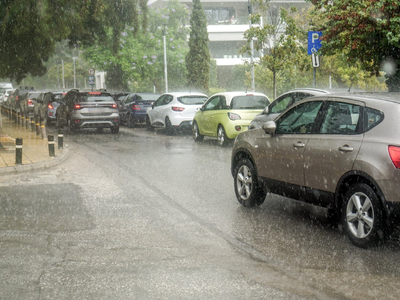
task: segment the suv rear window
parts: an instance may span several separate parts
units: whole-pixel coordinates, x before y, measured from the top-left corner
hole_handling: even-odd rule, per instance
[[[207,99],[207,97],[201,96],[185,96],[181,97],[178,97],[178,101],[183,104],[188,105],[196,105],[203,104]]]
[[[231,104],[231,108],[234,109],[263,109],[268,105],[270,104],[269,100],[265,97],[261,96],[237,96],[232,99]]]
[[[79,94],[77,97],[77,101],[80,102],[101,102],[105,101],[112,102],[114,101],[110,94],[92,93],[86,93],[84,94]]]

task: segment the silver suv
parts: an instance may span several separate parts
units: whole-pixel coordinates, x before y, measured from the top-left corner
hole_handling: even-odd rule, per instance
[[[68,92],[57,109],[56,114],[56,122],[58,127],[62,127],[67,126],[71,133],[77,129],[92,128],[110,128],[112,133],[118,133],[119,131],[120,119],[117,105],[110,93],[102,91],[81,91],[74,89]]]
[[[396,129],[400,127],[400,93],[363,93],[359,94],[328,94],[305,99],[286,110],[274,120],[263,123],[262,128],[240,133],[234,143],[232,152],[231,171],[234,178],[234,187],[237,198],[242,205],[247,207],[260,205],[264,202],[267,192],[284,196],[328,208],[329,215],[339,217],[351,242],[360,247],[366,248],[381,244],[392,228],[391,223],[398,214],[400,199],[399,193],[400,179],[400,138]]]

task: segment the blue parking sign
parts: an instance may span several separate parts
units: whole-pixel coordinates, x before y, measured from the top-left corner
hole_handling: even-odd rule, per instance
[[[308,55],[310,55],[317,52],[321,47],[322,46],[320,37],[322,37],[322,32],[320,31],[309,31],[308,34]]]

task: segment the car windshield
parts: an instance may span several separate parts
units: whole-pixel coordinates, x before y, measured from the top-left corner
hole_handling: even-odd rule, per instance
[[[178,101],[183,104],[188,105],[196,105],[203,104],[207,99],[207,97],[203,96],[181,96],[183,97],[178,97]]]
[[[153,101],[157,100],[160,95],[156,94],[152,95],[153,94],[141,94],[143,95],[138,95],[138,100],[143,101]]]
[[[30,98],[37,98],[40,94],[40,92],[36,93],[29,93],[28,96]]]
[[[82,94],[78,96],[78,101],[81,102],[101,102],[105,101],[110,102],[114,101],[112,97],[110,95],[100,94]]]
[[[54,94],[53,97],[54,100],[52,101],[58,101],[64,98],[65,95],[63,94]]]
[[[269,104],[269,100],[266,97],[262,96],[238,96],[233,98],[230,105],[231,109],[263,109]]]

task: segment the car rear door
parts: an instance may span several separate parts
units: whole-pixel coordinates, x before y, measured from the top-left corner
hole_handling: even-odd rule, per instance
[[[307,187],[323,191],[335,192],[336,186],[342,175],[351,170],[358,154],[363,140],[361,115],[364,105],[361,101],[329,101],[326,108],[318,134],[313,135],[309,140],[304,154],[305,174],[305,183]]]

